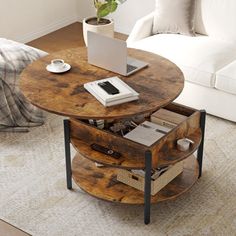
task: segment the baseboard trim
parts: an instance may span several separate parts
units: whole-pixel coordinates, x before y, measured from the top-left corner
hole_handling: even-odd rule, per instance
[[[80,16],[78,16],[77,19],[78,22],[82,23],[82,22],[84,18],[83,18]]]
[[[24,43],[27,43],[31,41],[41,37],[52,32],[64,27],[75,22],[79,21],[79,17],[77,16],[71,16],[66,18],[65,18],[55,22],[51,24],[44,27],[40,28],[36,30],[21,36],[17,38],[16,37],[16,41]]]

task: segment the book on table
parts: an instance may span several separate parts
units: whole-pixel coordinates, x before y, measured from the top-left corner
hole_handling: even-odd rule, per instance
[[[105,106],[111,106],[127,102],[132,101],[139,99],[139,94],[133,89],[120,79],[116,76],[114,77],[108,78],[91,82],[84,84],[84,88],[90,93],[100,102]],[[119,93],[115,94],[109,94],[98,85],[98,83],[108,82],[107,81],[111,83],[113,86],[119,90]]]

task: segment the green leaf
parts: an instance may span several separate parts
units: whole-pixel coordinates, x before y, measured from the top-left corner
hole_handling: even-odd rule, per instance
[[[108,3],[104,4],[97,10],[97,17],[99,18],[107,16],[110,12],[109,11],[109,7],[108,9],[107,4]]]
[[[103,0],[103,2],[99,0],[94,0],[94,4],[97,10],[97,18],[99,23],[100,18],[104,17],[108,15],[116,10],[118,6],[118,4],[121,4],[125,2],[127,0],[105,0],[105,3]]]
[[[110,13],[111,13],[113,12],[117,9],[118,5],[116,1],[112,1],[109,3],[109,7],[108,5]]]

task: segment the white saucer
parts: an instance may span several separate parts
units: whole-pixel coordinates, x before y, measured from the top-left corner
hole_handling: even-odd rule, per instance
[[[68,64],[66,62],[63,68],[59,70],[52,66],[51,64],[47,65],[46,70],[47,68],[47,71],[54,73],[63,73],[70,70],[71,68],[72,67]]]

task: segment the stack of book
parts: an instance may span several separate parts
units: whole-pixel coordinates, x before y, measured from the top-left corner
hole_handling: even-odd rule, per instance
[[[139,99],[139,94],[124,82],[117,77],[110,77],[112,78],[108,78],[91,82],[84,84],[84,88],[89,92],[100,102],[105,106],[107,107],[127,102],[133,101]],[[108,82],[107,81],[111,83],[119,92],[116,94],[111,94],[107,93],[104,89],[99,86],[98,83]]]

